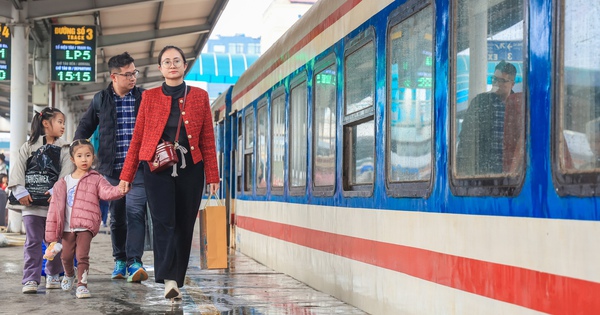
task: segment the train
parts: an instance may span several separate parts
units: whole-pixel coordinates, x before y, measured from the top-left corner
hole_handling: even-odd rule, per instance
[[[595,243],[600,237],[600,72],[600,1],[570,0],[320,0],[269,49],[233,85],[212,103],[222,186],[220,194],[229,211],[230,245],[253,259],[372,314],[598,314],[600,310],[600,251]]]

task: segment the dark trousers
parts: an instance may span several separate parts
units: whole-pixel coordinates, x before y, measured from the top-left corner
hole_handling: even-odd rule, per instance
[[[113,256],[115,260],[127,261],[127,267],[137,261],[141,263],[144,250],[144,246],[146,223],[146,191],[144,187],[143,176],[140,169],[138,170],[131,185],[131,189],[126,196],[118,200],[114,200],[109,203],[111,236],[113,248]],[[118,174],[116,177],[104,176],[112,185],[118,185],[120,181]]]
[[[153,225],[153,241],[155,281],[163,284],[165,279],[176,281],[179,288],[183,286],[188,265],[194,228],[204,188],[204,163],[193,164],[190,160],[185,169],[178,168],[178,177],[171,177],[172,167],[156,174],[151,172],[146,162],[142,162],[144,171],[144,179]]]

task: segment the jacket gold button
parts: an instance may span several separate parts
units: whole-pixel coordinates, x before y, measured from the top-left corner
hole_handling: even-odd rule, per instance
[[[187,124],[190,122],[186,120],[184,123]]]
[[[180,100],[179,103],[183,103],[183,100]]]
[[[192,135],[188,135],[188,138],[191,139],[192,137]]]
[[[185,115],[185,111],[183,111],[182,110],[181,115]]]
[[[190,146],[192,147],[189,149],[194,150],[195,149],[194,146]]]

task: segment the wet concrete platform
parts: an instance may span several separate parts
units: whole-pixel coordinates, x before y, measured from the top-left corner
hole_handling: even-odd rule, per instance
[[[100,234],[93,239],[90,256],[90,270],[88,287],[92,295],[91,299],[76,299],[74,290],[67,292],[60,290],[46,290],[43,277],[37,294],[23,294],[21,285],[23,253],[22,242],[25,236],[7,235],[14,245],[0,248],[0,314],[228,314],[273,314],[277,315],[296,314],[367,314],[324,293],[315,290],[284,274],[273,271],[241,253],[231,250],[229,257],[231,267],[227,270],[200,270],[198,224],[195,233],[193,248],[185,286],[182,290],[183,300],[174,304],[163,297],[164,292],[163,285],[154,283],[152,251],[145,251],[143,259],[150,278],[140,284],[128,283],[124,280],[110,280],[113,264],[110,236],[107,228],[102,228]]]

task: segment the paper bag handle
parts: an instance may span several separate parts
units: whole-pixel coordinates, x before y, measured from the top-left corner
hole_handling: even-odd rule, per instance
[[[205,205],[205,207],[208,206],[210,201],[213,196],[217,202],[218,207],[219,206],[223,206],[223,204],[222,204],[220,199],[215,195],[217,194],[211,193],[209,196]]]

